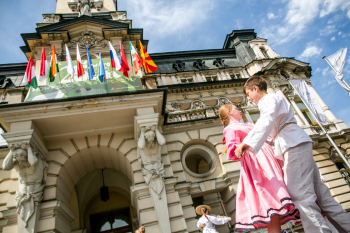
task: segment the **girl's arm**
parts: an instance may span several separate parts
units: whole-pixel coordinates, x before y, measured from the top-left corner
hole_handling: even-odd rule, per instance
[[[227,152],[227,156],[229,160],[239,161],[241,159],[237,157],[236,158],[235,152],[236,148],[239,143],[239,141],[237,144],[237,140],[235,130],[231,128],[227,127],[226,127],[224,131],[225,138],[226,140]]]

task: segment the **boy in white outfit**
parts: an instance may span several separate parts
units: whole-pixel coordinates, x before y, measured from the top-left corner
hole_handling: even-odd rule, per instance
[[[294,203],[299,209],[303,226],[306,233],[332,233],[321,214],[321,210],[328,218],[340,233],[350,233],[350,216],[332,197],[329,190],[321,181],[318,168],[313,158],[312,147],[312,140],[296,123],[293,110],[286,98],[275,94],[267,94],[267,85],[263,78],[256,76],[252,76],[247,80],[243,91],[247,95],[248,99],[258,105],[260,112],[260,117],[253,129],[236,149],[236,157],[242,157],[247,149],[256,154],[270,134],[274,136],[275,144],[275,156],[280,159],[284,160],[284,179],[289,193]]]

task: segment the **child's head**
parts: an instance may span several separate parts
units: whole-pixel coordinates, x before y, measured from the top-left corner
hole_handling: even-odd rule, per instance
[[[220,107],[219,112],[219,116],[222,124],[224,128],[229,124],[231,120],[235,120],[240,121],[242,118],[242,112],[239,110],[238,110],[236,106],[232,104],[227,104]]]
[[[232,104],[225,104],[227,105],[223,105],[219,110],[219,116],[222,124],[224,128],[228,126],[231,121],[234,120],[240,121],[242,118],[242,112],[239,110],[238,110],[236,106]],[[227,151],[227,146],[225,143],[222,153],[225,154]]]
[[[248,100],[253,102],[256,104],[258,104],[259,100],[266,94],[267,94],[267,84],[265,80],[262,77],[258,76],[251,76],[246,82],[243,88],[243,93],[248,96]]]

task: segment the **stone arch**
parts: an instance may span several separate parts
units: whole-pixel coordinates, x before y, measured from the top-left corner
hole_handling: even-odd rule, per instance
[[[136,149],[137,146],[132,133],[128,133],[121,135],[112,134],[96,135],[74,139],[67,140],[60,142],[50,143],[48,146],[49,152],[47,156],[47,160],[49,165],[48,176],[48,181],[44,192],[44,201],[58,199],[68,206],[70,205],[70,200],[76,184],[88,173],[98,169],[108,168],[113,169],[122,173],[130,180],[131,184],[135,184],[135,175],[139,177],[137,182],[141,183],[144,182],[141,172],[140,166],[137,160]]]

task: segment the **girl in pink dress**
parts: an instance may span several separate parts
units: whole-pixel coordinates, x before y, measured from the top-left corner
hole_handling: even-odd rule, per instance
[[[249,152],[241,158],[237,158],[235,155],[236,146],[240,144],[248,133],[251,131],[254,125],[250,123],[242,123],[238,122],[242,119],[242,113],[232,103],[221,107],[219,113],[220,118],[224,128],[224,133],[226,144],[228,160],[241,161],[240,177],[237,190],[236,199],[236,231],[255,230],[259,228],[267,228],[269,233],[281,233],[281,225],[290,220],[297,219],[298,211],[294,205],[288,193],[283,179],[282,162],[274,157],[274,152],[270,145],[265,142],[261,149],[256,155]]]

